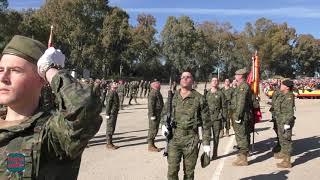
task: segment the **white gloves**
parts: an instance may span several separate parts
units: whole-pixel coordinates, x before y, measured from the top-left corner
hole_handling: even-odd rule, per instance
[[[284,130],[286,130],[290,129],[290,125],[284,124]]]
[[[166,133],[167,135],[169,131],[168,130],[166,126],[164,125],[162,125],[162,136],[166,137]]]
[[[59,49],[57,50],[53,47],[49,47],[45,52],[40,58],[37,63],[38,69],[38,73],[41,77],[45,79],[46,73],[48,70],[51,64],[52,64],[56,65],[61,66],[62,69],[65,65],[65,56]]]
[[[107,120],[111,118],[110,117],[109,115],[106,115],[106,118]]]
[[[156,117],[153,116],[150,118],[152,121],[156,120]]]
[[[235,123],[240,124],[241,123],[241,119],[237,120],[235,120]]]
[[[210,156],[210,149],[211,151],[210,145],[204,145],[203,147],[203,151],[209,156]]]

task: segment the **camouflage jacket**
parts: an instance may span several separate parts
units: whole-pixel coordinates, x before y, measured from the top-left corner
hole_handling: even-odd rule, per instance
[[[180,90],[177,90],[174,95],[172,100],[173,110],[173,118],[176,124],[176,129],[189,130],[193,130],[198,131],[198,127],[202,126],[202,141],[204,145],[209,145],[211,136],[210,125],[210,120],[208,107],[204,100],[203,96],[198,92],[193,89],[189,96],[188,96],[183,99],[180,94]],[[165,105],[163,110],[162,115],[165,115],[167,110],[166,105]],[[165,124],[164,119],[162,119],[160,124]]]
[[[164,105],[163,98],[159,90],[154,90],[153,88],[150,93],[148,99],[148,114],[149,118],[151,117],[160,115],[162,111]]]
[[[235,120],[240,120],[238,119],[245,120],[250,120],[252,107],[253,107],[252,100],[252,94],[251,90],[249,86],[246,82],[242,82],[234,91],[234,95],[232,99],[231,105],[234,112],[234,114],[233,116]]]
[[[208,104],[210,115],[211,121],[216,121],[221,120],[226,118],[226,115],[227,109],[225,101],[225,97],[222,91],[220,90],[218,90],[214,93],[212,93],[209,89],[206,99]]]
[[[111,91],[107,94],[106,101],[106,115],[114,115],[118,113],[119,109],[120,106],[118,93],[115,91]]]
[[[222,88],[222,92],[224,93],[225,97],[225,102],[228,109],[231,109],[231,102],[233,95],[235,89],[231,87],[227,88],[229,89]]]
[[[272,103],[269,111],[274,114],[274,103],[275,103],[277,98],[281,95],[281,91],[279,89],[275,89],[275,90],[272,95]]]
[[[68,180],[77,179],[78,172],[80,167],[81,156],[88,142],[96,133],[99,130],[102,120],[99,114],[101,111],[101,104],[97,95],[93,91],[92,86],[80,84],[66,72],[61,71],[53,78],[51,87],[57,99],[59,106],[56,110],[52,110],[51,112],[45,111],[40,107],[32,116],[18,125],[5,128],[0,128],[0,144],[1,148],[0,161],[0,179],[5,179],[9,176],[13,179],[33,179]],[[6,169],[6,163],[7,153],[17,152],[25,154],[25,171],[21,176],[17,173],[9,173]],[[6,118],[4,114],[2,119]]]
[[[121,86],[120,84],[117,90],[118,94],[119,95],[124,95],[125,93],[125,85],[121,84]]]
[[[294,123],[294,105],[295,107],[294,98],[295,98],[293,93],[291,92],[289,92],[285,94],[283,93],[278,94],[278,96],[273,104],[274,108],[274,112],[276,119],[277,123],[287,124],[291,124]]]

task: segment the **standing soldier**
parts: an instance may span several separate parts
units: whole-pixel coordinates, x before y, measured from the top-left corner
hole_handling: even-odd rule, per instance
[[[292,141],[291,136],[292,138],[292,129],[295,123],[294,110],[294,95],[292,91],[293,89],[293,82],[290,80],[284,80],[281,85],[280,88],[281,93],[279,93],[277,98],[276,98],[274,104],[273,102],[275,119],[277,126],[277,133],[280,150],[279,152],[276,152],[274,156],[278,159],[283,159],[282,163],[277,163],[277,167],[280,168],[291,168],[292,166],[291,161]]]
[[[209,157],[210,153],[210,140],[211,136],[210,127],[210,119],[208,109],[203,97],[200,93],[193,89],[192,90],[193,78],[191,72],[182,72],[180,83],[181,87],[175,94],[173,98],[172,103],[173,113],[172,113],[175,124],[173,131],[173,136],[168,145],[168,175],[167,173],[168,180],[178,180],[178,174],[179,172],[181,159],[183,158],[184,172],[184,179],[194,179],[194,170],[196,165],[199,149],[199,142],[198,127],[202,125],[202,136],[203,150]],[[164,136],[169,132],[165,125],[162,125],[162,135]],[[168,113],[164,109],[163,114]],[[161,124],[164,124],[163,120]]]
[[[234,95],[232,99],[232,105],[234,108],[233,116],[234,124],[234,128],[236,140],[239,149],[239,153],[236,160],[233,163],[234,166],[247,166],[248,164],[247,158],[249,150],[250,135],[249,132],[249,126],[252,114],[251,115],[252,101],[252,94],[251,90],[249,86],[244,80],[244,76],[247,72],[246,73],[246,69],[241,69],[236,71],[235,75],[236,83],[237,81],[237,86],[235,90]]]
[[[274,157],[277,159],[281,159],[282,158],[277,156],[281,155],[279,153],[281,149],[279,140],[277,124],[275,112],[275,102],[276,102],[278,97],[282,97],[280,96],[282,93],[278,87],[275,87],[274,91],[272,95],[272,97],[271,106],[269,110],[271,113],[272,117],[270,122],[274,123],[273,124],[273,128],[275,132],[277,137],[276,136],[277,141],[276,145],[273,147],[272,152],[274,153]]]
[[[147,90],[147,96],[149,96],[151,89],[151,81],[148,81]]]
[[[229,137],[230,123],[230,122],[234,121],[232,119],[231,99],[232,99],[234,89],[231,87],[230,86],[230,81],[229,79],[225,79],[224,84],[224,88],[222,90],[225,96],[226,112],[226,118],[224,120],[226,121],[221,125],[223,125],[220,133],[220,137],[223,137],[224,135],[224,127],[226,130],[226,136]]]
[[[138,104],[136,97],[137,98],[138,89],[139,85],[138,87],[139,82],[135,81],[134,81],[130,83],[130,97],[128,105],[132,105],[131,104],[132,99],[134,99],[135,103]]]
[[[123,105],[125,94],[125,86],[122,79],[121,81],[120,79],[119,84],[119,86],[117,91],[119,96],[120,105],[120,109],[123,110]]]
[[[0,147],[1,151],[0,158],[0,179],[65,179],[76,180],[79,172],[82,154],[88,142],[96,133],[99,130],[102,120],[100,116],[101,108],[101,103],[99,98],[92,90],[92,86],[81,84],[68,73],[64,70],[59,70],[64,67],[65,61],[65,57],[60,51],[52,47],[48,49],[40,42],[23,36],[14,36],[7,46],[4,48],[0,62],[0,103],[7,106],[6,111],[0,116]],[[48,82],[54,94],[57,98],[58,107],[50,111],[43,110],[39,103],[41,88]],[[19,167],[24,167],[20,172],[7,168],[7,164],[16,163],[11,160],[18,156],[25,160],[18,163]]]
[[[129,82],[125,82],[125,95],[128,99],[129,95],[130,87],[129,88],[130,84]]]
[[[140,98],[142,98],[143,91],[145,82],[144,80],[141,80],[139,85],[140,93]]]
[[[148,90],[148,88],[150,81],[146,81],[144,84],[144,97],[146,97]]]
[[[211,127],[213,134],[213,154],[212,159],[216,159],[217,158],[217,154],[219,141],[219,134],[221,129],[223,118],[224,120],[226,116],[225,111],[226,113],[225,99],[224,95],[222,91],[218,89],[218,86],[219,82],[217,77],[213,77],[211,81],[211,90],[207,93],[207,97],[206,97],[208,104],[210,115],[211,123]]]
[[[106,98],[106,115],[107,125],[106,136],[107,146],[106,144],[107,149],[117,150],[116,149],[120,148],[112,143],[112,137],[114,133],[117,121],[117,118],[120,104],[119,99],[119,97],[117,91],[117,85],[116,83],[112,83],[111,86],[111,88]]]
[[[161,114],[163,107],[163,98],[160,92],[160,82],[154,82],[150,85],[152,89],[148,98],[148,114],[149,122],[148,141],[148,150],[152,152],[158,152],[161,150],[155,146],[154,141],[156,136],[158,132],[160,122],[161,118]]]

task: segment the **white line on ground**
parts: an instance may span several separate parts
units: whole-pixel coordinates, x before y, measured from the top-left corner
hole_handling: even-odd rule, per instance
[[[229,157],[227,156],[219,160],[219,164],[218,164],[216,169],[215,170],[211,179],[214,180],[219,180],[220,176],[221,173],[224,166],[224,164],[225,160]],[[232,152],[232,148],[231,150],[235,137],[236,136],[232,136],[229,141],[227,145],[223,155],[225,155],[231,152]]]

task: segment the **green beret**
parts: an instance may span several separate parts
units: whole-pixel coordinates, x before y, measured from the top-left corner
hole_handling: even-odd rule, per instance
[[[42,56],[46,49],[47,49],[45,45],[38,41],[24,36],[16,35],[15,35],[3,50],[2,55],[7,54],[9,54],[17,56],[22,58],[34,64],[37,64],[38,59]]]
[[[288,79],[283,81],[282,80],[282,84],[290,88],[291,89],[292,89],[294,85],[293,81],[292,81]]]
[[[242,68],[244,69],[240,69],[235,72],[236,75],[243,75],[247,73],[246,68]]]

